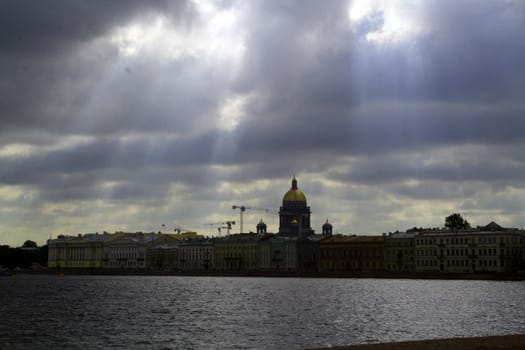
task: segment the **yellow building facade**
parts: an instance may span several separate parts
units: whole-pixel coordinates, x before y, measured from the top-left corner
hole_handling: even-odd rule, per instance
[[[75,236],[60,236],[56,239],[48,240],[48,268],[102,268],[104,241],[111,236],[108,234],[96,234],[87,234]]]
[[[117,232],[112,234],[106,232],[102,234],[95,233],[79,234],[76,236],[69,236],[61,235],[54,239],[48,240],[48,268],[80,268],[84,269],[95,268],[145,268],[146,251],[153,244],[169,243],[202,237],[195,232],[188,232],[176,234],[150,233],[144,233],[140,232],[134,233]]]
[[[258,243],[262,236],[255,234],[236,234],[225,237],[219,238],[215,240],[215,268],[219,271],[255,271],[257,268],[257,249]]]

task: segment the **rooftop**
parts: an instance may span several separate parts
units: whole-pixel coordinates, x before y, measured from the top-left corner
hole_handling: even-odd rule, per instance
[[[384,236],[374,235],[361,236],[353,235],[333,235],[320,240],[320,244],[335,243],[380,243],[384,241]]]

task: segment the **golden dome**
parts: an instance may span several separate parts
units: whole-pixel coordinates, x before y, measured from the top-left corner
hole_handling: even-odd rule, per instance
[[[298,189],[297,186],[297,181],[295,177],[295,175],[292,181],[292,188],[285,194],[283,198],[283,202],[285,201],[302,202],[306,202],[306,197],[303,192]]]
[[[306,198],[303,192],[297,189],[296,190],[292,189],[291,189],[284,195],[283,200],[284,201],[297,201],[306,202]]]

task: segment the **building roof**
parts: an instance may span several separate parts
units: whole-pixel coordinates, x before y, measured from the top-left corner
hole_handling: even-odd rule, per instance
[[[384,242],[384,237],[376,235],[377,236],[362,236],[350,235],[352,236],[344,235],[334,235],[322,239],[318,242],[321,244],[354,243],[379,243]]]
[[[177,240],[196,239],[202,239],[205,237],[204,236],[197,233],[197,232],[187,231],[189,232],[171,233],[161,233]]]
[[[326,221],[322,226],[323,228],[327,227],[325,228],[331,228],[332,226],[331,222],[330,224],[327,218]]]
[[[158,245],[155,246],[151,248],[153,249],[164,250],[180,249],[178,244],[162,244]]]
[[[233,234],[228,236],[222,237],[218,237],[214,239],[215,243],[245,243],[256,242],[264,237],[264,236],[252,233],[242,233],[238,234]]]
[[[523,231],[517,230],[510,230],[492,231],[471,230],[467,231],[452,231],[430,232],[422,232],[416,236],[423,237],[441,237],[466,236],[487,235],[498,235],[519,234],[523,234]]]
[[[100,242],[105,240],[111,237],[112,235],[107,234],[89,233],[84,234],[72,235],[59,235],[56,239],[52,239],[48,240],[48,243],[55,243],[76,242]]]
[[[479,227],[481,230],[486,231],[503,231],[504,229],[504,228],[493,221],[490,222],[490,223],[483,227]]]
[[[389,233],[388,236],[385,237],[385,239],[410,239],[414,238],[419,234],[415,232],[396,232],[394,233]]]

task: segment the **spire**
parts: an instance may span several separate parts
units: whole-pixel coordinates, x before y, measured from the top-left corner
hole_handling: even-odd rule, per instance
[[[297,190],[298,189],[297,185],[297,181],[294,173],[294,176],[292,180],[292,188],[293,190]]]

